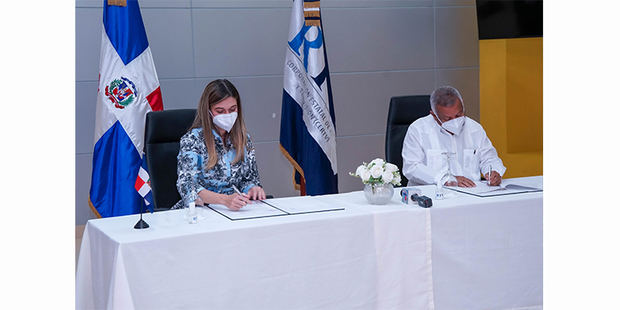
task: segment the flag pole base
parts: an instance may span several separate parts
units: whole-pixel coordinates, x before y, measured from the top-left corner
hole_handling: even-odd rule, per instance
[[[144,229],[149,228],[149,226],[142,218],[135,224],[134,229]]]

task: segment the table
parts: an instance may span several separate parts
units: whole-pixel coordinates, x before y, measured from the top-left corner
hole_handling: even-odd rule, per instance
[[[434,201],[431,209],[401,205],[397,188],[389,205],[375,206],[367,204],[362,191],[340,194],[311,197],[346,209],[338,211],[235,221],[231,221],[207,208],[198,224],[186,224],[181,209],[143,215],[152,228],[134,231],[137,215],[90,220],[85,227],[76,276],[76,309],[515,309],[542,309],[542,192],[482,198],[454,192],[446,200]],[[522,181],[542,185],[542,177],[528,177]],[[435,187],[422,185],[423,194],[432,197]]]

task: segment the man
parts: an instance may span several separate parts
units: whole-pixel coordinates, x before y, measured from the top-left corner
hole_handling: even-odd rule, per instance
[[[475,121],[466,117],[462,98],[458,90],[450,86],[444,86],[434,90],[430,97],[431,109],[430,114],[415,121],[410,125],[404,140],[402,152],[403,164],[403,174],[409,181],[409,185],[445,183],[443,185],[466,187],[476,187],[474,181],[479,181],[482,173],[486,179],[490,179],[490,185],[499,185],[506,169],[481,125]],[[444,177],[449,168],[455,179],[447,180]]]

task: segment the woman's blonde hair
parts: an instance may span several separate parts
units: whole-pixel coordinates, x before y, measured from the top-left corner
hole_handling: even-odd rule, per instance
[[[210,115],[210,108],[214,105],[229,97],[233,97],[237,102],[237,119],[229,133],[228,137],[236,151],[236,155],[232,163],[236,163],[243,159],[247,142],[247,132],[243,118],[241,100],[238,92],[234,85],[229,81],[225,79],[219,79],[211,82],[205,87],[199,102],[197,112],[191,128],[203,128],[203,137],[208,153],[208,160],[206,164],[206,170],[212,169],[216,164],[218,160],[218,156],[215,147],[214,135],[211,129],[217,130]]]

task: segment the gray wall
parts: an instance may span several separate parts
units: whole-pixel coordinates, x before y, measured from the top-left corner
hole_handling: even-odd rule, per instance
[[[479,119],[478,42],[475,1],[469,0],[322,0],[322,14],[336,113],[339,186],[341,192],[361,190],[361,181],[347,175],[362,162],[384,156],[384,139],[388,105],[390,96],[428,94],[436,87],[449,83],[461,90],[469,116]],[[140,0],[142,14],[161,86],[164,109],[195,108],[205,84],[216,78],[229,78],[238,88],[242,97],[246,122],[255,142],[261,179],[267,192],[279,197],[297,195],[292,185],[292,168],[279,151],[279,132],[284,54],[292,0]],[[93,215],[87,204],[90,182],[102,17],[101,0],[76,0],[76,225],[85,224]]]

